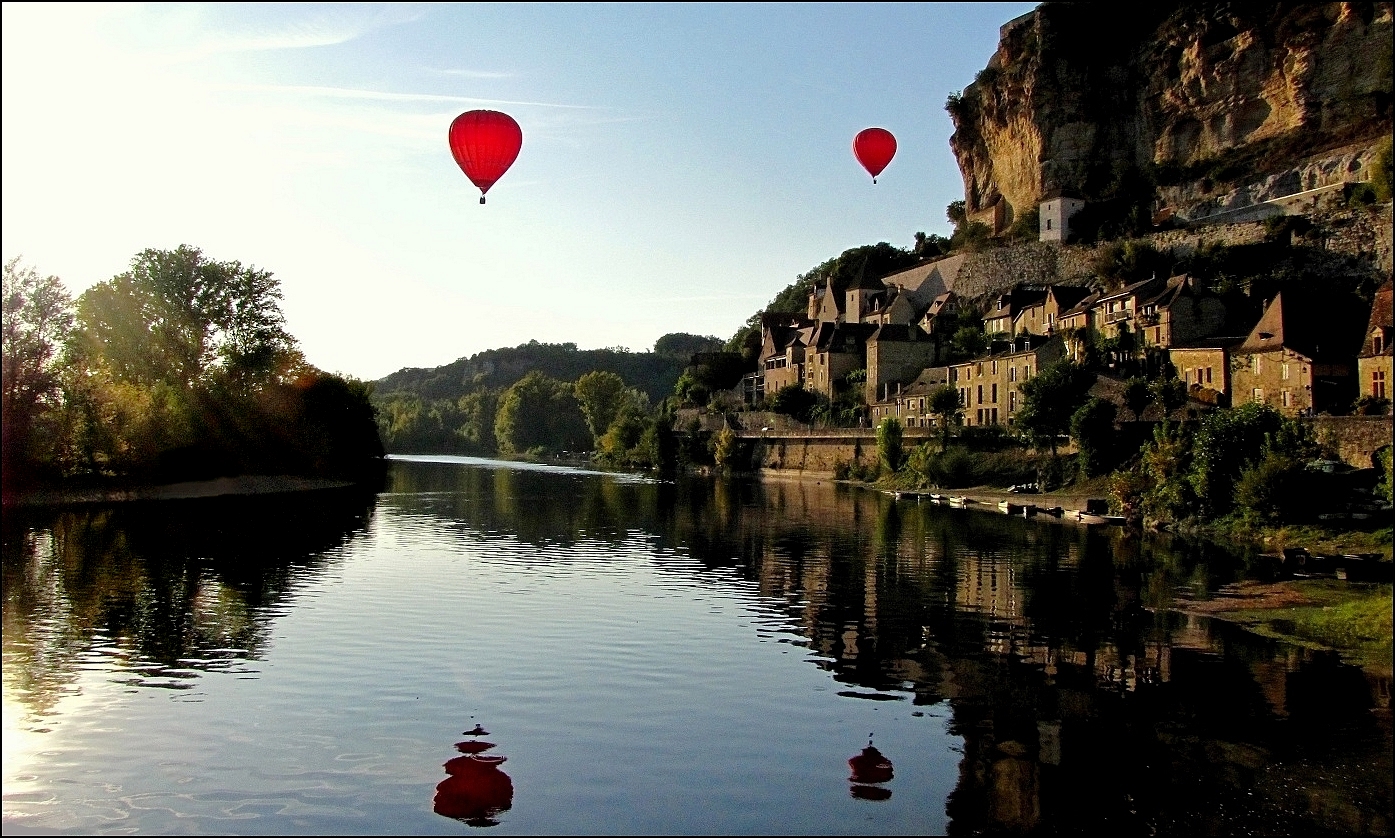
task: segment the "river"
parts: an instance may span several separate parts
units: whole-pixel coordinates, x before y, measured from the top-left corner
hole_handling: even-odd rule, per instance
[[[1168,611],[1177,596],[1201,596],[1245,575],[1246,557],[1214,547],[1130,536],[1127,532],[923,505],[828,481],[680,478],[675,481],[460,457],[395,457],[380,491],[346,490],[6,512],[3,526],[4,833],[345,834],[672,834],[1390,834],[1392,815],[1390,682],[1333,655],[1262,638],[1225,623]]]

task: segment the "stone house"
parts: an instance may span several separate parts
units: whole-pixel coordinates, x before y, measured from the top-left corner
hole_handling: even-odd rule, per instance
[[[1152,297],[1160,290],[1161,283],[1154,278],[1131,283],[1114,292],[1103,295],[1093,306],[1091,325],[1104,339],[1116,338],[1121,334],[1138,332],[1137,316],[1141,309],[1143,301]]]
[[[1017,285],[995,297],[983,317],[985,335],[1004,335],[1006,340],[1016,335],[1015,325],[1019,315],[1028,308],[1040,308],[1047,300],[1047,288],[1039,286],[1031,286]]]
[[[784,387],[803,383],[807,353],[813,330],[813,322],[797,315],[767,313],[762,316],[762,346],[759,357],[760,384],[758,388],[761,394],[774,394]]]
[[[1395,358],[1395,317],[1392,313],[1392,305],[1395,301],[1395,288],[1389,280],[1375,294],[1362,346],[1357,360],[1359,395],[1391,400],[1392,374],[1392,362]]]
[[[1024,402],[1019,387],[1047,366],[1066,356],[1064,341],[1058,337],[1026,335],[1002,344],[995,344],[994,351],[983,357],[949,366],[949,383],[960,391],[966,425],[1009,424]]]
[[[1070,232],[1070,218],[1085,206],[1085,201],[1073,196],[1058,192],[1045,198],[1039,205],[1039,241],[1061,243],[1068,240]]]
[[[926,367],[906,386],[897,385],[888,389],[875,400],[869,400],[871,419],[874,427],[887,417],[899,419],[905,428],[939,428],[939,418],[929,410],[929,396],[935,389],[948,383],[949,367]]]
[[[1070,311],[1090,294],[1090,289],[1081,287],[1061,285],[1047,286],[1043,297],[1039,300],[1026,301],[1014,317],[1011,334],[1015,336],[1023,334],[1048,335],[1054,334],[1057,322],[1063,313]]]
[[[831,399],[836,396],[838,383],[849,373],[867,366],[867,340],[880,326],[874,323],[847,323],[825,322],[814,327],[810,347],[806,352],[804,387]]]
[[[868,337],[866,345],[866,377],[864,399],[870,405],[888,391],[889,385],[900,385],[916,378],[922,370],[938,362],[940,354],[939,341],[913,324],[883,323]]]
[[[1174,345],[1188,344],[1221,334],[1227,325],[1227,307],[1218,296],[1201,291],[1194,277],[1180,275],[1167,280],[1162,290],[1150,298],[1141,300],[1135,318],[1135,330],[1142,348],[1166,349]]]
[[[1053,333],[1063,337],[1067,356],[1078,363],[1083,361],[1087,347],[1093,342],[1096,332],[1094,324],[1094,314],[1096,305],[1102,297],[1102,292],[1095,291],[1091,293],[1057,316],[1054,326]]]
[[[1245,340],[1245,336],[1207,338],[1184,345],[1169,346],[1166,350],[1179,378],[1186,384],[1191,397],[1206,404],[1228,405],[1232,389],[1230,359],[1234,350]]]
[[[1343,412],[1355,398],[1355,364],[1361,329],[1351,325],[1350,307],[1337,300],[1291,289],[1277,293],[1243,343],[1236,349],[1232,360],[1233,406],[1247,401],[1268,404],[1288,416]]]

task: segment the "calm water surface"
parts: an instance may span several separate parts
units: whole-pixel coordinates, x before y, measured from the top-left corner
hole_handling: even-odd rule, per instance
[[[1125,538],[1123,533],[918,505],[830,483],[657,480],[464,458],[397,458],[382,491],[191,501],[4,516],[4,832],[236,834],[459,833],[857,833],[1390,834],[1392,816],[1389,676],[1164,609],[1179,595],[1201,596],[1245,574],[1244,557],[1198,547]]]

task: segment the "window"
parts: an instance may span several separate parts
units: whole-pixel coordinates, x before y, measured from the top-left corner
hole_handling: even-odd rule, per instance
[[[983,395],[983,385],[977,385],[977,404],[983,404],[984,400]]]
[[[1289,380],[1289,364],[1284,362],[1281,366],[1281,380]]]
[[[995,375],[998,373],[998,363],[996,359],[991,362],[991,373]]]
[[[1015,412],[1016,406],[1016,392],[1016,390],[1009,391],[1009,413]]]
[[[1052,228],[1052,221],[1049,217],[1046,220],[1046,230],[1051,232]],[[1048,209],[1049,212],[1049,206]]]
[[[1373,336],[1372,341],[1372,354],[1382,354],[1384,347],[1384,334],[1380,331],[1376,331]]]
[[[996,405],[998,401],[998,386],[996,382],[991,385],[991,402]]]
[[[990,411],[991,416],[990,421],[991,424],[998,424],[998,408],[991,408]]]
[[[975,371],[977,375],[982,376],[983,374],[983,364],[984,363],[980,362],[976,364],[976,369]]]
[[[1386,373],[1382,370],[1373,370],[1372,374],[1371,395],[1377,398],[1386,398]]]
[[[1023,381],[1030,380],[1031,374],[1031,369],[1030,364],[1024,367]]]
[[[1205,370],[1205,381],[1208,385],[1212,383],[1212,368],[1208,366]]]
[[[1008,378],[1009,382],[1016,382],[1016,366],[1010,366],[1008,372]]]
[[[1252,402],[1259,403],[1263,403],[1264,399],[1264,392],[1262,388],[1254,388],[1252,391]]]
[[[1290,391],[1288,389],[1284,389],[1281,393],[1282,406],[1286,408],[1291,407]]]

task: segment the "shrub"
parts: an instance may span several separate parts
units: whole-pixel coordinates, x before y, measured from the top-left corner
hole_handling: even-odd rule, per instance
[[[903,458],[903,429],[899,420],[888,416],[882,420],[877,429],[878,458],[883,470],[889,472],[896,472],[902,464]]]
[[[1270,522],[1292,519],[1301,508],[1306,496],[1303,465],[1293,458],[1271,449],[1267,451],[1258,463],[1242,472],[1236,484],[1235,496],[1237,504],[1264,520]]]

